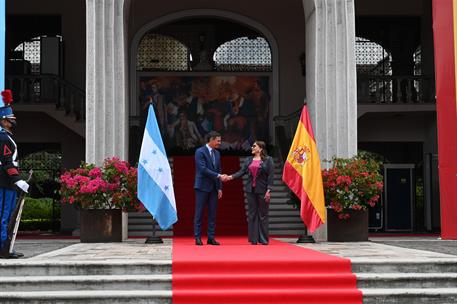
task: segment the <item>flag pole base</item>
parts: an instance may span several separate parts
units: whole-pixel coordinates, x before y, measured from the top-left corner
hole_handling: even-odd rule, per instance
[[[302,235],[300,236],[299,236],[296,242],[297,243],[316,243],[313,237],[309,235]]]
[[[162,244],[163,242],[162,238],[161,238],[157,236],[150,236],[146,239],[145,244]]]

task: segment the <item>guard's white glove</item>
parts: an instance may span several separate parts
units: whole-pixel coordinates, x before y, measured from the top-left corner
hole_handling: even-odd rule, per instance
[[[23,191],[23,192],[28,193],[29,185],[26,181],[22,180],[17,181],[15,184],[15,185]]]

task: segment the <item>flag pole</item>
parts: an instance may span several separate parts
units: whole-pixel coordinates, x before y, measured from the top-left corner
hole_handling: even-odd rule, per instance
[[[297,243],[316,243],[316,242],[312,235],[308,235],[307,232],[308,234],[306,225],[305,228],[304,234],[299,236],[296,242]]]
[[[308,235],[308,231],[306,225],[304,225],[304,233],[301,235],[299,235],[297,240],[296,243],[316,243],[315,240],[312,235]],[[290,203],[299,209],[300,203],[300,201],[293,191],[289,190],[289,193]]]
[[[154,217],[153,216],[152,227],[152,235],[147,237],[145,244],[159,244],[163,243],[162,237],[156,236],[156,227],[157,223]]]

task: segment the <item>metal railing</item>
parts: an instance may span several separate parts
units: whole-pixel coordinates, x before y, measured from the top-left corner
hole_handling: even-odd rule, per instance
[[[393,104],[426,104],[435,103],[435,90],[433,78],[428,76],[402,76],[380,75],[357,75],[357,99],[359,104],[382,104],[386,103]]]
[[[55,104],[56,108],[64,110],[66,115],[74,115],[77,121],[85,119],[85,91],[79,88],[58,76],[45,74],[37,75],[7,75],[5,81],[5,87],[12,90],[15,104]]]

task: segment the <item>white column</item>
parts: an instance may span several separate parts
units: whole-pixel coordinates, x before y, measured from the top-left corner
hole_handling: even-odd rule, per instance
[[[127,69],[126,24],[126,16],[124,7],[129,5],[128,0],[86,0],[86,162],[101,164],[105,158],[115,156],[126,160],[128,156],[128,140],[127,77],[126,73]]]
[[[321,160],[330,160],[333,156],[342,157],[351,157],[357,153],[357,112],[356,79],[355,44],[355,23],[354,0],[303,0],[305,12],[306,32],[306,83],[307,99],[317,144]],[[317,240],[323,240],[327,239],[326,224],[314,234]]]
[[[356,88],[355,37],[355,23],[354,0],[303,0],[305,10],[306,28],[306,82],[307,100],[311,115],[314,130],[321,159],[330,159],[334,156],[343,157],[351,157],[357,153],[357,111]]]

